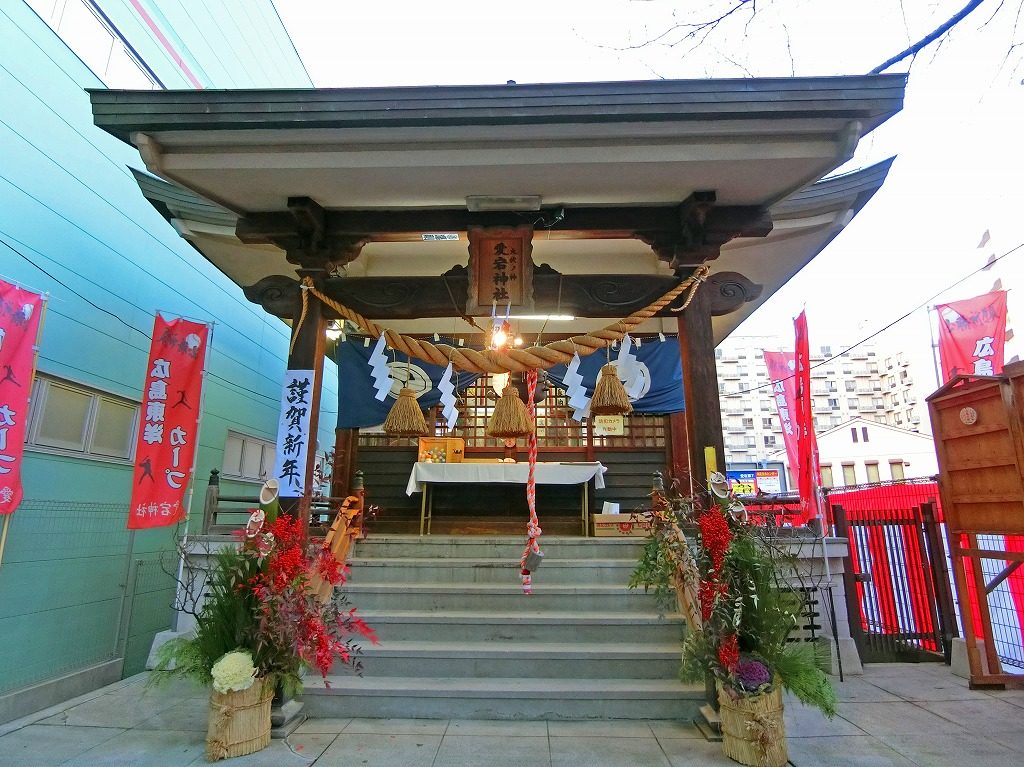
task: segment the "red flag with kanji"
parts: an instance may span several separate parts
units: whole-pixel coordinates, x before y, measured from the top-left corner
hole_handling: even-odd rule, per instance
[[[804,523],[819,517],[818,490],[821,484],[819,458],[813,419],[810,379],[809,341],[805,311],[794,320],[795,336],[798,469],[797,476]]]
[[[980,296],[960,301],[936,305],[939,329],[939,345],[943,382],[947,382],[956,375],[999,375],[1003,369],[1006,332],[1007,293],[1001,289]]]
[[[788,458],[793,477],[798,476],[798,467],[799,461],[797,445],[796,410],[796,394],[795,355],[790,352],[772,352],[764,351],[763,356],[771,382],[773,395],[776,405]]]
[[[131,502],[128,521],[128,529],[149,528],[176,524],[186,516],[185,493],[192,475],[199,425],[202,380],[209,329],[207,325],[182,319],[168,321],[158,314],[155,322],[143,393],[141,417],[136,447]]]
[[[23,498],[21,472],[37,341],[44,298],[38,294],[27,291],[0,280],[0,515],[13,513]]]

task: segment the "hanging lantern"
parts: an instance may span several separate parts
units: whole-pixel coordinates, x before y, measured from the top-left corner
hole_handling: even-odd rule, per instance
[[[625,415],[631,413],[633,409],[623,385],[618,376],[617,367],[611,362],[602,367],[600,376],[597,382],[590,406],[590,413],[597,415]]]
[[[414,437],[428,435],[428,429],[423,413],[418,404],[413,390],[409,388],[402,388],[399,393],[398,399],[392,407],[384,423],[383,428],[386,433],[393,436]]]
[[[487,427],[487,435],[504,439],[525,436],[533,432],[533,427],[528,415],[526,406],[520,398],[515,386],[510,384],[505,388],[503,393],[496,405]]]

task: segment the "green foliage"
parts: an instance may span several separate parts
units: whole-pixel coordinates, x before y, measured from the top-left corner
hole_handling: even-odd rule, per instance
[[[659,610],[666,611],[672,607],[675,597],[672,581],[674,566],[667,547],[663,544],[661,536],[654,534],[646,539],[638,563],[627,586],[632,589],[641,586],[647,591],[652,589]]]
[[[175,677],[189,677],[205,685],[210,683],[213,664],[225,654],[233,650],[255,648],[254,661],[259,668],[259,649],[254,641],[257,631],[256,602],[251,590],[239,588],[248,578],[257,574],[259,568],[253,559],[243,556],[237,547],[227,545],[215,554],[213,566],[210,570],[206,598],[198,617],[195,636],[191,638],[180,637],[165,643],[157,653],[157,663],[149,680],[153,685]]]
[[[682,567],[682,572],[691,572],[703,620],[701,631],[688,631],[684,641],[680,677],[683,682],[700,683],[711,673],[720,683],[742,695],[754,694],[748,671],[738,675],[740,667],[750,669],[751,660],[764,664],[764,672],[798,697],[804,703],[821,709],[829,718],[836,714],[836,696],[829,680],[820,667],[821,646],[813,643],[787,641],[798,624],[805,598],[788,580],[798,570],[795,558],[763,530],[737,517],[724,505],[691,515],[697,538],[691,552],[680,544],[680,526],[688,521],[686,517],[667,513],[651,513],[653,527],[630,581],[630,587],[642,586],[652,590],[663,610],[671,604],[680,563],[692,556],[693,568]]]
[[[837,706],[836,693],[825,673],[820,668],[830,651],[828,645],[808,642],[794,642],[787,645],[772,665],[782,680],[783,686],[805,704],[818,708],[829,718],[835,717]]]

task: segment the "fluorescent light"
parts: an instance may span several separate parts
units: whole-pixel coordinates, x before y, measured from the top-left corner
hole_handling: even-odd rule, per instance
[[[510,315],[510,319],[525,320],[556,321],[572,321],[576,319],[576,317],[571,315]]]
[[[509,195],[501,196],[479,195],[472,195],[465,198],[467,209],[472,212],[513,211],[539,211],[541,207],[542,197],[538,195]]]

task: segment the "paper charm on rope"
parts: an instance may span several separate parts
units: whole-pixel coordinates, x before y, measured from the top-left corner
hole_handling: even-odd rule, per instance
[[[385,353],[386,345],[385,337],[380,335],[368,361],[371,368],[371,375],[374,380],[374,387],[376,391],[375,399],[383,402],[391,391],[393,383],[390,374],[387,357]]]
[[[576,352],[568,365],[564,379],[568,401],[568,405],[574,409],[572,416],[573,420],[583,421],[589,413],[590,400],[582,383],[584,378],[577,372],[581,361],[578,353]]]
[[[450,361],[437,387],[441,393],[440,403],[443,407],[442,411],[446,422],[446,427],[449,431],[454,429],[458,418],[458,410],[456,406],[455,386],[452,382],[453,370],[453,366]]]
[[[631,353],[632,340],[627,333],[623,339],[619,354],[615,362],[618,372],[619,379],[623,382],[626,393],[630,400],[637,400],[642,392],[643,382],[642,373],[635,354]]]

